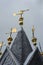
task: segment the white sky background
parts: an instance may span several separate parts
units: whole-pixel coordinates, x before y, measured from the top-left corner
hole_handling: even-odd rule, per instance
[[[20,17],[16,16],[15,17],[12,15],[14,12],[18,12],[19,10],[30,9],[30,11],[26,12],[25,12],[23,16],[24,16],[24,27],[23,25],[25,32],[26,30],[26,33],[31,43],[32,34],[31,29],[33,24],[35,27],[35,36],[37,37],[38,43],[38,45],[40,41],[40,43],[43,51],[43,0],[0,0],[0,41],[5,41],[3,42],[7,44],[6,40],[7,42],[7,36],[9,36],[4,33],[9,32],[10,28],[12,27],[16,27],[18,31],[20,28],[20,27],[18,23],[18,18]],[[17,35],[13,34],[12,36],[14,37]]]

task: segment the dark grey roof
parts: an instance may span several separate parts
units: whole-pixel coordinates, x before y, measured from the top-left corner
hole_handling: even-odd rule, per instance
[[[16,63],[17,62],[10,51],[10,49],[8,48],[6,48],[5,51],[0,60],[0,65],[18,65],[20,64]]]
[[[43,63],[41,57],[42,57],[38,49],[39,48],[37,48],[34,53],[30,60],[27,64],[28,65],[43,65]]]
[[[32,49],[29,41],[23,29],[23,27],[17,34],[16,38],[15,39],[11,48],[11,50],[16,57],[20,63],[20,65],[24,65],[23,64],[27,57],[30,53],[31,51],[32,53]]]

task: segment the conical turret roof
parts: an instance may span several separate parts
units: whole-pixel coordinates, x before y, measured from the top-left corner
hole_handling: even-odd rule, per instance
[[[23,64],[25,61],[27,57],[30,53],[31,51],[32,53],[32,48],[26,34],[23,29],[23,27],[17,34],[16,38],[15,39],[11,48],[11,50],[16,57],[20,63],[20,65],[24,65]]]

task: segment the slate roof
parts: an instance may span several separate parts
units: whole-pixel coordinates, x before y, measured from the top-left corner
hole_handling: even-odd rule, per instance
[[[5,50],[5,51],[0,59],[0,65],[43,65],[43,63],[42,58],[43,60],[42,56],[41,56],[39,51],[37,47],[36,49],[33,53],[32,48],[26,34],[25,35],[25,30],[24,32],[23,27],[17,34],[17,35],[12,45],[11,49],[9,49],[8,45]],[[32,51],[32,56],[31,54]],[[29,58],[30,55],[30,60]]]
[[[42,56],[41,56],[39,51],[38,48],[37,48],[34,53],[30,59],[30,61],[28,61],[27,65],[43,65]]]
[[[10,51],[10,49],[8,48],[6,48],[5,51],[0,60],[0,65],[19,65],[15,59]]]
[[[20,65],[24,65],[23,64],[25,61],[27,57],[30,53],[31,51],[32,53],[32,48],[26,34],[24,30],[23,31],[23,27],[17,34],[16,38],[15,39],[11,48],[12,53],[14,54],[20,63]]]

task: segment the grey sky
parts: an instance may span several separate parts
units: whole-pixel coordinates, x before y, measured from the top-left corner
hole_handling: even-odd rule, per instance
[[[42,48],[43,46],[43,0],[0,0],[0,41],[5,41],[3,42],[7,44],[7,41],[6,43],[8,35],[5,35],[6,32],[10,32],[9,31],[11,27],[16,27],[18,31],[20,28],[20,27],[18,23],[18,18],[20,17],[16,16],[15,17],[12,15],[14,12],[18,12],[18,10],[30,9],[31,10],[25,13],[24,13],[23,17],[24,15],[24,27],[23,25],[25,32],[26,30],[26,33],[31,43],[32,34],[31,29],[33,24],[35,27],[35,37],[36,35],[38,42],[37,40],[38,44],[40,41]],[[15,32],[14,36],[12,34],[13,37],[16,36],[15,34],[16,34]],[[43,51],[43,48],[42,49]]]

